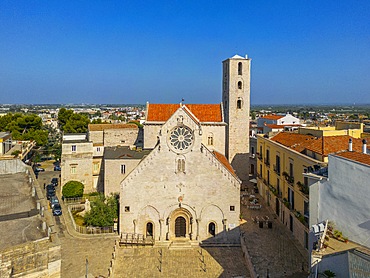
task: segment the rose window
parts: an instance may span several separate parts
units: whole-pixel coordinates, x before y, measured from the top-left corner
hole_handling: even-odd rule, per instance
[[[179,126],[177,127],[171,131],[169,139],[170,143],[174,149],[180,151],[184,151],[190,148],[193,142],[193,134],[190,128],[189,128],[185,126]]]

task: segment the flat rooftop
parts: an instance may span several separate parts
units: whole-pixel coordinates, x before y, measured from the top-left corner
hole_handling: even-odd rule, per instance
[[[26,213],[33,209],[36,209],[36,201],[35,197],[32,197],[32,192],[30,184],[28,182],[28,175],[25,173],[17,173],[15,174],[10,174],[0,175],[0,216],[11,216],[18,213]],[[11,220],[0,221],[0,250],[15,245],[43,238],[44,236],[41,230],[42,222],[39,215],[28,217]]]

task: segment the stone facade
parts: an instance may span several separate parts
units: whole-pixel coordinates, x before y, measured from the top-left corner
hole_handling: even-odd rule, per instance
[[[226,156],[235,170],[237,174],[243,181],[247,181],[249,177],[248,172],[248,165],[247,165],[249,158],[249,125],[250,103],[250,66],[251,60],[237,55],[229,59],[223,61],[223,84],[222,97],[225,120],[227,124],[226,135]]]
[[[231,169],[221,161],[207,147],[202,144],[202,127],[189,116],[186,107],[180,107],[161,128],[158,134],[158,144],[124,180],[121,184],[120,201],[121,209],[120,231],[124,233],[136,233],[154,237],[156,241],[164,242],[170,242],[178,238],[183,238],[195,241],[235,242],[239,240],[240,186],[240,181]],[[173,135],[176,134],[178,128],[185,128],[189,134],[189,146],[176,145]],[[181,131],[178,141],[183,140]],[[187,136],[186,131],[183,136]]]

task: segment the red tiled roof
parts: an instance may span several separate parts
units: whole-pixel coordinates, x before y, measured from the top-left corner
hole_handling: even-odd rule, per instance
[[[313,136],[289,132],[281,132],[270,139],[285,146],[295,150],[299,152],[301,152],[310,144],[317,138]]]
[[[266,119],[275,120],[277,120],[283,118],[284,116],[272,114],[268,115],[266,115],[260,118]]]
[[[335,155],[342,157],[359,162],[363,164],[369,165],[370,167],[370,154],[365,154],[361,152],[357,152],[351,151],[353,152],[347,151],[345,151],[337,154]]]
[[[186,104],[185,106],[189,109],[200,122],[222,122],[222,111],[221,104]],[[180,104],[148,104],[147,121],[153,121],[164,122],[168,120],[175,112],[180,106]]]
[[[129,128],[136,129],[139,127],[135,124],[89,124],[88,126],[88,130],[91,131],[102,131],[108,129],[116,129]]]
[[[213,151],[213,153],[218,160],[235,176],[236,178],[236,174],[234,170],[225,156],[220,153],[216,151]]]
[[[361,139],[357,139],[347,135],[342,135],[338,136],[328,136],[320,137],[313,141],[311,145],[307,146],[307,150],[309,150],[318,154],[326,156],[329,154],[334,153],[341,151],[348,150],[349,143],[349,139],[351,138],[353,143],[352,142],[352,147],[353,151],[356,151],[361,152],[362,150],[362,141]]]

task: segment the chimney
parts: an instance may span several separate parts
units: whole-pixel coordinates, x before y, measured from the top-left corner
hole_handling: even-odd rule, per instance
[[[362,151],[364,154],[367,154],[367,144],[366,146],[367,142],[364,138],[362,141],[363,144]]]
[[[352,139],[350,138],[349,140],[348,151],[352,151]]]

